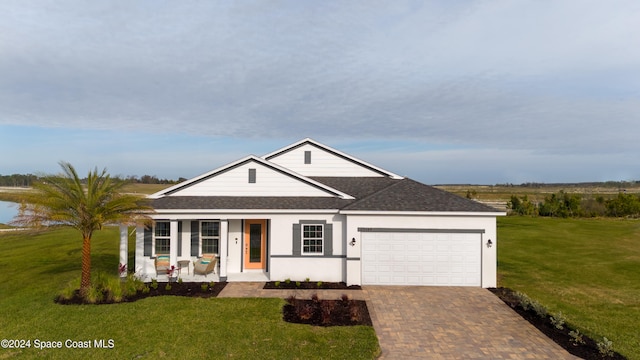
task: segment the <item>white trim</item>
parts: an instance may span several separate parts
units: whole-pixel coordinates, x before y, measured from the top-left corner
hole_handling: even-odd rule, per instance
[[[318,142],[310,138],[306,138],[297,142],[262,156],[263,159],[268,159],[268,158],[283,152],[285,152],[300,145],[305,143],[309,143],[319,148],[324,149],[337,154],[352,161],[353,162],[375,170],[379,172],[383,173],[390,177],[394,179],[404,179],[404,177],[391,172],[387,170],[383,169],[359,159],[338,150],[324,144]]]
[[[170,255],[171,253],[171,242],[172,244],[171,237],[172,233],[171,228],[171,220],[167,220],[163,218],[159,221],[154,222],[152,230],[152,257],[156,257],[158,255],[156,245],[157,245],[157,234],[156,236],[157,225],[160,223],[167,223],[168,225],[169,235],[167,236],[160,236],[160,239],[167,239],[169,243],[169,249],[167,253],[160,253],[159,255]]]
[[[413,216],[462,216],[487,217],[506,216],[506,212],[474,212],[452,211],[375,211],[353,210],[343,210],[338,213],[346,215],[366,215],[371,216],[380,215]]]
[[[325,224],[317,223],[300,223],[300,247],[301,245],[300,252],[301,256],[324,256],[326,240],[325,239]],[[322,241],[321,250],[320,252],[304,252],[304,239],[305,241],[304,232],[304,226],[321,226],[322,236],[320,239]],[[319,238],[307,238],[310,239],[316,240]]]
[[[306,210],[294,209],[161,209],[156,211],[156,213],[149,216],[152,218],[157,218],[164,219],[169,214],[181,215],[182,214],[187,215],[200,214],[204,215],[229,214],[236,214],[240,215],[253,214],[335,214],[339,213],[339,209],[310,209]]]
[[[204,237],[202,230],[202,225],[204,222],[211,223],[218,223],[218,234],[217,238],[218,242],[218,252],[214,253],[220,258],[221,235],[221,223],[219,220],[209,219],[203,219],[198,222],[199,228],[198,227],[199,240],[198,249],[199,257],[201,257],[205,252],[202,250]],[[216,239],[216,236],[206,236],[207,239]]]

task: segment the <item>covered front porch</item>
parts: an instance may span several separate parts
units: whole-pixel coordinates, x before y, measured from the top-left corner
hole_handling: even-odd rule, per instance
[[[122,275],[131,270],[144,281],[169,281],[170,276],[165,268],[173,268],[172,280],[180,279],[185,282],[236,281],[269,281],[269,274],[267,254],[268,244],[268,219],[194,219],[181,217],[171,218],[157,217],[151,226],[138,225],[135,231],[136,235],[134,264],[128,264],[128,229],[126,225],[120,225],[120,270]],[[215,254],[217,261],[215,268],[211,268],[206,274],[194,274],[194,264],[206,254]],[[159,258],[166,262],[164,268],[156,267]]]

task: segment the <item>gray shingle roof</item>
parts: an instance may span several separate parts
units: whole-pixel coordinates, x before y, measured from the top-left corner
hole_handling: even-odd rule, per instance
[[[496,212],[496,209],[480,203],[415,181],[410,179],[402,179],[389,186],[364,198],[357,200],[342,209],[347,210],[386,211],[430,211],[445,212],[449,211],[464,212]]]
[[[374,211],[430,211],[445,212],[449,211],[464,212],[497,212],[498,210],[485,205],[409,179],[393,179],[386,177],[316,177],[312,179],[353,196],[356,200],[347,200],[334,197],[262,197],[250,196],[246,197],[234,196],[167,196],[153,200],[153,208],[158,209],[274,209],[280,210],[291,209],[332,209]]]

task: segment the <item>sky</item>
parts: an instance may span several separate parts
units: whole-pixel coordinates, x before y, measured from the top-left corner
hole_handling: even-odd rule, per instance
[[[27,173],[58,173],[60,160],[72,163],[81,175],[97,167],[122,176],[153,175],[167,179],[191,178],[251,154],[261,156],[308,137],[387,170],[429,184],[484,184],[640,180],[640,0],[624,0],[358,1],[54,1],[4,0],[0,2],[0,174]]]

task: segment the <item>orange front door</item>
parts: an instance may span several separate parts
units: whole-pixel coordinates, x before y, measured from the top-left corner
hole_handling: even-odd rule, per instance
[[[266,250],[265,252],[266,244],[266,220],[245,220],[244,231],[244,269],[265,269]]]

